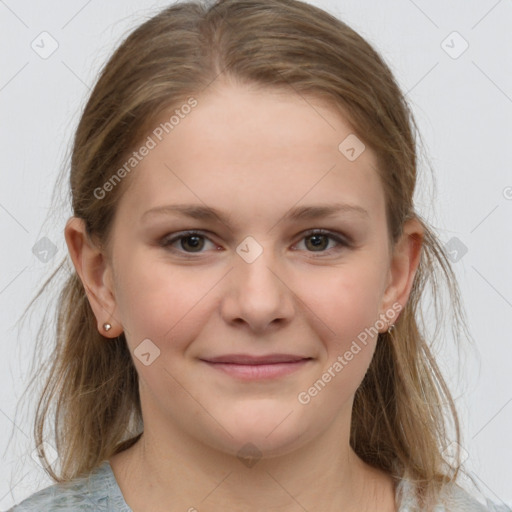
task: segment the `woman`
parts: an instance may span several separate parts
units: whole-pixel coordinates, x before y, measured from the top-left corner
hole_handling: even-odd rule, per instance
[[[447,462],[446,451],[459,446],[459,423],[453,400],[430,351],[420,318],[419,303],[428,283],[437,297],[437,272],[446,277],[456,311],[459,298],[450,265],[434,233],[415,210],[416,154],[412,115],[388,67],[370,45],[346,25],[318,8],[295,0],[219,1],[209,7],[190,1],[171,6],[141,25],[120,45],[103,70],[85,108],[75,136],[70,177],[73,213],[64,230],[73,268],[60,297],[55,356],[37,415],[37,443],[44,460],[44,427],[54,401],[60,471],[46,467],[56,484],[33,495],[12,510],[163,510],[276,510],[369,511],[498,510],[491,502],[485,508],[455,483],[461,469],[458,453]]]

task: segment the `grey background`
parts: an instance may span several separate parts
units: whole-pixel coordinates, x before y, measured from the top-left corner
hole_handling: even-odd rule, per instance
[[[422,159],[417,204],[420,213],[436,227],[444,243],[457,250],[455,266],[475,346],[464,344],[460,353],[452,347],[449,334],[438,356],[453,391],[462,420],[467,467],[490,499],[512,505],[512,472],[510,468],[512,412],[511,336],[512,300],[511,240],[512,230],[512,58],[512,3],[503,0],[461,1],[392,0],[387,1],[311,1],[344,20],[377,48],[394,72],[414,111],[425,145],[424,149],[435,172],[437,188],[432,202],[429,171]],[[0,313],[3,355],[0,359],[0,510],[52,483],[32,456],[31,417],[15,416],[15,407],[28,377],[38,317],[20,332],[14,324],[36,290],[66,252],[62,229],[70,211],[64,198],[61,210],[45,223],[55,180],[64,160],[84,102],[101,66],[126,33],[170,2],[141,0],[42,2],[15,0],[0,0],[0,91],[1,139],[0,223],[2,246],[0,253]],[[51,50],[52,37],[59,45],[53,54],[44,59],[31,47],[39,45],[39,52]]]

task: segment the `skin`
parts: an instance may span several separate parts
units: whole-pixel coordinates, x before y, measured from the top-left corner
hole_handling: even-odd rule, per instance
[[[70,255],[86,290],[101,333],[112,338],[124,331],[131,353],[148,337],[161,353],[149,366],[133,356],[139,379],[145,433],[136,445],[109,460],[126,501],[135,512],[148,510],[253,511],[327,511],[396,510],[393,485],[390,476],[365,464],[348,445],[353,397],[369,366],[378,337],[374,336],[306,406],[298,401],[298,394],[309,389],[360,334],[395,304],[406,305],[421,254],[422,227],[416,219],[405,223],[403,235],[391,252],[388,239],[383,188],[376,172],[377,160],[368,146],[352,163],[337,148],[353,130],[340,114],[321,99],[225,82],[197,97],[198,106],[133,170],[115,216],[111,244],[103,251],[86,238],[82,220],[72,217],[66,225],[65,235]],[[290,353],[312,358],[304,367],[289,375],[266,381],[243,382],[212,368],[198,359],[232,353]],[[232,223],[193,219],[174,214],[141,216],[151,208],[179,203],[209,205],[232,217]],[[367,216],[347,212],[317,219],[286,221],[283,216],[295,206],[322,205],[335,202],[355,204],[367,210]],[[168,235],[189,229],[208,230],[199,241],[199,254],[186,237],[165,248],[158,243]],[[264,249],[260,256],[249,264],[235,250],[248,235]],[[334,239],[303,234],[309,229],[325,229],[352,237],[351,246],[339,245]],[[257,447],[261,456],[251,468],[236,456],[247,442]],[[107,334],[101,327],[106,321],[113,325]]]

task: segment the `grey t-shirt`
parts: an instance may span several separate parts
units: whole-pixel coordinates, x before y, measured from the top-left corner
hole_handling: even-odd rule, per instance
[[[105,460],[102,464],[87,476],[75,479],[69,482],[53,484],[31,495],[7,512],[127,512],[133,512],[126,503],[111,468],[109,461]],[[512,509],[503,505],[499,506],[489,501],[483,506],[460,487],[453,484],[443,495],[444,497],[436,512],[512,512]],[[403,478],[398,484],[396,490],[396,501],[398,508],[398,512],[421,512],[416,504],[414,496],[414,485],[409,481]]]

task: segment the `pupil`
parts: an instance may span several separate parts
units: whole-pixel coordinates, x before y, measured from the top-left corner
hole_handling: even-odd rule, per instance
[[[182,246],[185,250],[186,248],[184,245],[188,244],[192,249],[200,249],[202,248],[201,241],[201,237],[200,237],[196,235],[190,235],[192,236],[188,236],[183,239],[182,240]],[[192,240],[192,244],[188,242]]]
[[[318,248],[322,248],[325,244],[326,239],[325,235],[313,235],[309,237],[309,239],[312,243],[313,247]]]

